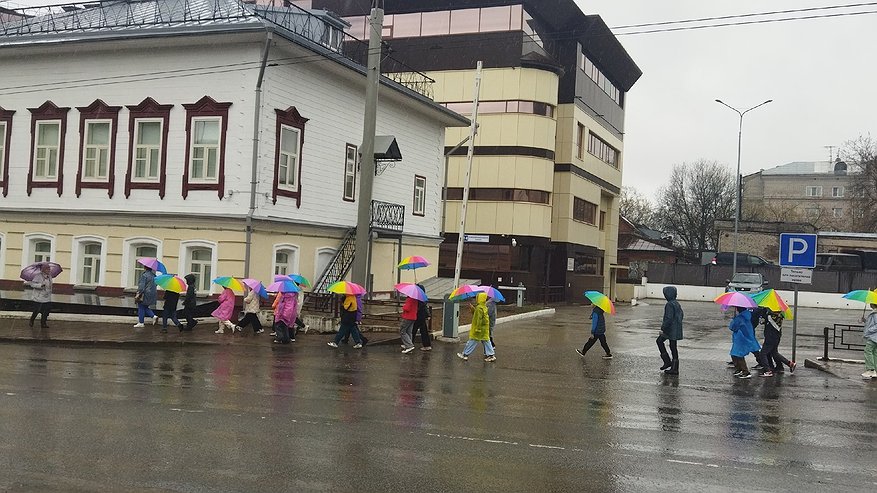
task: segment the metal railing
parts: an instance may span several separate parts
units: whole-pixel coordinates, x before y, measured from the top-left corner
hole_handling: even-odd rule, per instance
[[[829,341],[833,350],[856,350],[860,351],[864,349],[865,343],[848,342],[845,335],[849,333],[854,333],[858,335],[860,341],[863,330],[863,325],[834,324],[832,327],[824,327],[823,336],[823,354],[822,361],[829,361]]]
[[[405,210],[405,205],[396,204],[373,200],[371,206],[371,218],[370,227],[374,230],[386,231],[402,233],[404,228]]]
[[[281,7],[255,5],[239,0],[117,0],[98,2],[77,2],[55,5],[14,9],[20,17],[6,15],[0,25],[0,37],[21,37],[59,33],[134,30],[139,28],[203,26],[225,23],[268,23],[286,30],[305,41],[327,49],[323,56],[343,58],[366,67],[368,55],[368,43],[358,39],[343,31],[342,26],[294,5]],[[382,70],[387,78],[424,96],[432,98],[434,80],[387,54],[382,59]]]

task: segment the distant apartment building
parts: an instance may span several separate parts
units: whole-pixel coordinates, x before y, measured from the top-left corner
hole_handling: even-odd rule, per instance
[[[805,222],[812,224],[820,230],[844,231],[849,229],[861,215],[862,211],[852,206],[852,186],[857,175],[848,171],[846,164],[838,160],[834,163],[827,161],[803,162],[794,162],[757,172],[743,177],[743,194],[742,209],[744,218],[774,222],[778,221]]]
[[[435,80],[434,100],[459,113],[472,114],[476,62],[484,63],[478,122],[480,127],[475,143],[463,261],[463,276],[498,285],[525,284],[528,298],[577,299],[584,288],[611,291],[618,267],[619,194],[622,180],[624,123],[626,95],[642,73],[600,17],[583,13],[573,0],[451,0],[386,0],[383,36],[393,56]],[[444,222],[445,239],[439,257],[439,275],[453,276],[466,164],[467,145],[457,148],[467,137],[467,128],[448,129],[445,144],[449,159],[446,212]],[[351,24],[350,34],[365,38],[370,3],[335,0],[293,1],[307,8],[332,10]]]

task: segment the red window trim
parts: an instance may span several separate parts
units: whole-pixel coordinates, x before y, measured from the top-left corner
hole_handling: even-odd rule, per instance
[[[352,148],[355,152],[355,156],[358,156],[359,150],[355,144],[347,143],[346,142],[344,154],[344,165],[342,181],[342,200],[346,202],[355,202],[356,200],[357,172],[359,163],[357,158],[355,157],[353,176],[353,184],[352,197],[348,198],[345,194],[346,193],[347,157],[348,150]]]
[[[133,106],[128,105],[129,115],[129,144],[127,170],[125,186],[125,194],[126,198],[130,197],[131,190],[135,189],[152,190],[158,190],[160,199],[164,198],[166,191],[166,178],[169,119],[170,112],[173,105],[159,105],[152,97],[147,97],[140,104]],[[147,118],[159,118],[163,120],[162,137],[162,146],[160,158],[159,181],[155,183],[148,183],[132,181],[133,162],[135,150],[134,148],[135,120]]]
[[[186,138],[185,159],[182,190],[182,195],[185,200],[190,191],[207,191],[216,190],[221,201],[224,196],[225,174],[225,154],[229,107],[233,104],[229,102],[218,103],[210,97],[205,95],[198,102],[190,104],[182,104],[186,111]],[[189,183],[189,176],[191,141],[191,126],[193,118],[199,117],[221,117],[220,141],[217,176],[217,183]]]
[[[426,207],[426,191],[427,181],[426,177],[419,175],[415,175],[414,180],[413,202],[412,205],[412,215],[420,217],[425,217]],[[416,209],[416,198],[417,182],[418,178],[424,179],[423,180],[424,185],[423,190],[423,212],[418,213]]]
[[[118,126],[118,116],[121,106],[110,106],[100,99],[97,99],[88,106],[75,108],[80,112],[80,122],[79,131],[80,135],[79,156],[79,164],[76,182],[76,196],[80,197],[82,189],[106,189],[109,198],[113,198],[115,179],[115,155]],[[86,124],[89,120],[111,120],[111,126],[108,162],[108,173],[106,182],[88,181],[83,181],[84,157],[85,144],[84,140]]]
[[[275,109],[276,117],[275,163],[274,170],[273,193],[273,203],[276,204],[278,196],[288,197],[296,199],[296,207],[301,208],[301,192],[302,186],[301,179],[303,158],[303,149],[305,130],[305,125],[308,119],[302,117],[295,107],[291,106],[286,110]],[[298,157],[298,161],[297,191],[292,191],[280,188],[279,183],[279,167],[281,130],[283,125],[289,126],[298,129],[300,133],[300,137]]]
[[[29,167],[27,189],[28,196],[30,196],[34,188],[56,188],[59,198],[63,194],[63,174],[67,120],[67,115],[70,109],[69,107],[58,107],[51,101],[47,101],[37,108],[28,108],[32,115],[31,122],[31,142]],[[47,120],[60,120],[59,144],[57,178],[51,181],[35,180],[33,176],[34,169],[35,147],[35,131],[37,122]]]
[[[3,147],[4,151],[3,161],[4,165],[2,172],[0,175],[0,188],[2,188],[2,196],[6,197],[8,193],[9,177],[9,159],[10,153],[11,135],[13,116],[15,112],[14,110],[6,110],[0,107],[0,122],[4,122],[6,126],[5,142]]]

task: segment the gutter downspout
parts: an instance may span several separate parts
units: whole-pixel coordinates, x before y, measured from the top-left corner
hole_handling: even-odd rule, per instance
[[[255,90],[254,125],[252,155],[252,167],[249,209],[246,218],[246,239],[245,256],[244,277],[250,278],[251,249],[252,250],[253,219],[256,209],[256,199],[257,189],[260,130],[262,86],[271,44],[273,40],[273,29],[266,25],[266,39],[262,54],[260,69]]]

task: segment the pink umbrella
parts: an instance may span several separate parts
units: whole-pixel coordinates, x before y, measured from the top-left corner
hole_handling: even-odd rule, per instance
[[[426,293],[419,287],[415,284],[409,283],[400,283],[395,285],[395,289],[402,294],[408,297],[424,302],[428,300]]]
[[[21,278],[27,281],[33,281],[36,274],[41,272],[43,267],[47,265],[49,268],[49,275],[53,278],[57,277],[63,270],[59,264],[52,262],[39,262],[28,266],[23,269],[20,274]]]
[[[246,286],[260,295],[259,297],[268,298],[268,294],[266,290],[261,281],[254,279],[250,278],[246,278],[241,281],[246,285]]]
[[[149,268],[154,271],[163,274],[167,274],[167,269],[163,263],[156,258],[148,257],[141,258],[137,258],[137,262],[142,265]]]
[[[721,295],[714,300],[714,302],[725,307],[730,306],[748,308],[755,308],[757,305],[753,299],[743,293],[737,292],[729,292]]]

